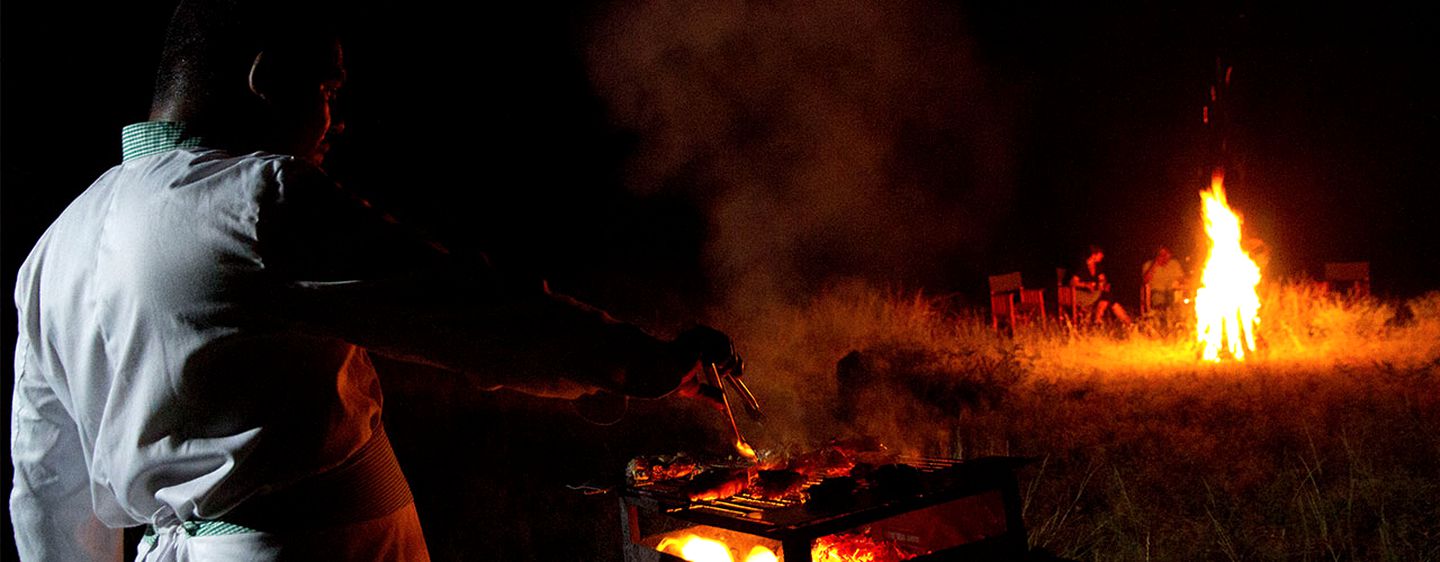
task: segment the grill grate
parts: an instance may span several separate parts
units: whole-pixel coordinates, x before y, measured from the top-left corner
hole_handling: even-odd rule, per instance
[[[743,494],[722,499],[690,501],[682,491],[681,482],[649,482],[621,489],[621,502],[626,524],[627,561],[674,560],[653,550],[660,538],[689,533],[721,538],[731,545],[766,544],[778,547],[784,561],[809,560],[812,541],[823,537],[862,530],[909,544],[915,552],[930,552],[914,560],[1013,560],[1024,556],[1026,541],[1014,471],[1031,461],[1012,457],[996,457],[966,461],[935,458],[908,457],[897,460],[917,470],[919,485],[905,493],[862,486],[844,502],[825,502],[824,506],[807,505],[802,499],[766,499]],[[824,479],[810,478],[801,489],[806,491]]]
[[[764,515],[768,511],[804,505],[803,497],[774,499],[758,497],[745,493],[717,500],[690,500],[682,489],[680,481],[653,481],[636,484],[625,489],[625,493],[651,498],[668,505],[664,512],[674,514],[690,511],[728,516],[767,524]],[[913,466],[925,475],[954,469],[965,465],[963,461],[949,459],[925,457],[902,457],[897,458],[898,463]],[[800,489],[801,494],[823,481],[824,477],[810,477]]]

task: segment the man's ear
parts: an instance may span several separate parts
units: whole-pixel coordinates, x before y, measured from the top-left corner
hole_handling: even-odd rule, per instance
[[[272,65],[265,52],[261,51],[255,57],[248,74],[248,84],[250,91],[262,100],[269,101],[269,95],[273,90],[274,83]]]

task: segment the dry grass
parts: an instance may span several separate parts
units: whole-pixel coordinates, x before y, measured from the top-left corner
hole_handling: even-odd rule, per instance
[[[1264,286],[1260,354],[1246,363],[1200,363],[1187,337],[1164,338],[1137,332],[1076,334],[1053,326],[1023,328],[1011,338],[995,335],[977,313],[948,314],[938,300],[893,294],[854,285],[834,287],[815,300],[749,323],[739,339],[747,350],[756,389],[774,421],[750,430],[761,445],[824,439],[846,431],[866,431],[905,449],[967,457],[1000,454],[1031,456],[1039,460],[1025,475],[1027,524],[1033,546],[1079,560],[1440,560],[1440,292],[1405,303],[1331,299],[1300,282]],[[855,349],[895,358],[866,390],[863,412],[852,426],[833,419],[836,361]]]

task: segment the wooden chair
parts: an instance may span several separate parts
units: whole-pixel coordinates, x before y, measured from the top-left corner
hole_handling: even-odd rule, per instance
[[[1329,290],[1342,290],[1347,297],[1354,298],[1369,296],[1370,285],[1369,262],[1339,262],[1339,263],[1325,263],[1324,277],[1326,285]]]
[[[1057,317],[1063,319],[1072,326],[1076,324],[1078,306],[1076,300],[1076,293],[1074,288],[1068,284],[1068,268],[1056,268],[1057,286]]]
[[[991,297],[992,328],[998,330],[1002,320],[1013,329],[1018,320],[1028,322],[1038,318],[1042,323],[1045,319],[1045,310],[1043,289],[1027,289],[1023,287],[1022,277],[1020,271],[1007,274],[988,277]]]

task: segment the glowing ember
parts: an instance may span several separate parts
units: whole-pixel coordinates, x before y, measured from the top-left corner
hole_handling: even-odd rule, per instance
[[[766,547],[757,545],[753,547],[744,562],[778,562],[778,558],[776,554]]]
[[[819,538],[812,543],[812,559],[816,562],[899,562],[913,557],[902,552],[893,544],[873,538],[867,534],[839,534]]]
[[[734,562],[727,546],[722,542],[704,538],[694,535],[687,535],[684,540],[666,537],[657,545],[657,550],[667,553],[677,555],[690,562]]]
[[[1260,304],[1256,289],[1260,279],[1260,269],[1241,248],[1241,219],[1227,205],[1223,184],[1223,171],[1215,170],[1210,190],[1201,192],[1205,230],[1212,243],[1195,300],[1197,342],[1203,346],[1203,359],[1218,362],[1224,354],[1241,361],[1256,348],[1254,331],[1260,320],[1258,313]]]
[[[723,542],[690,534],[681,539],[670,537],[664,538],[656,548],[661,552],[678,556],[689,562],[734,562],[735,560],[729,547]],[[743,562],[778,562],[778,557],[774,552],[762,545],[756,545],[751,550]]]

